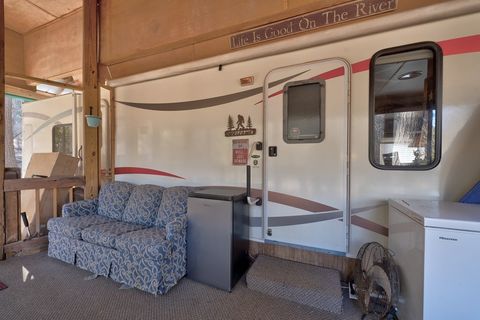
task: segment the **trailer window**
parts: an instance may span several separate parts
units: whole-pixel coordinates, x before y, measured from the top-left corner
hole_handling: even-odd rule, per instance
[[[369,143],[370,147],[369,158],[373,166],[380,169],[418,170],[426,170],[434,168],[439,163],[441,154],[441,106],[442,54],[440,47],[434,43],[429,42],[409,45],[382,50],[375,54],[370,63],[370,134]]]
[[[306,80],[287,83],[284,87],[283,114],[283,138],[286,143],[312,143],[321,142],[324,138],[325,91],[325,80]]]
[[[60,152],[65,154],[72,155],[72,124],[61,124],[55,125],[52,129],[52,152]]]

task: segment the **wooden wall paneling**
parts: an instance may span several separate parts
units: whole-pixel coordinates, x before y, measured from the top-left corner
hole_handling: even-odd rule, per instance
[[[4,260],[4,246],[6,238],[5,237],[5,200],[4,187],[5,161],[5,145],[4,141],[5,137],[4,116],[5,112],[5,80],[4,76],[5,72],[5,32],[4,9],[4,0],[0,0],[0,260]]]
[[[107,79],[118,78],[230,52],[229,41],[230,35],[252,28],[298,15],[349,2],[345,0],[300,0],[236,1],[232,0],[204,2],[200,4],[194,0],[183,1],[181,5],[169,6],[164,2],[119,0],[119,1],[102,1],[101,36],[101,63],[109,67],[111,75]],[[382,16],[451,0],[397,0],[398,9],[393,12],[382,14]],[[371,17],[322,28],[314,32],[360,22],[376,17]],[[268,41],[258,45],[267,45],[272,43]]]
[[[24,33],[55,19],[55,16],[45,11],[26,0],[5,0],[5,10],[7,14],[5,18],[5,23],[7,27],[20,33]]]
[[[9,72],[23,74],[25,70],[24,67],[24,46],[23,35],[9,29],[5,29],[5,69],[7,73]],[[32,87],[29,87],[26,82],[22,80],[12,79],[6,79],[6,83],[12,86],[24,89],[32,89]]]
[[[250,255],[254,257],[258,256],[260,254],[298,262],[338,270],[340,273],[342,281],[347,281],[351,279],[355,263],[355,259],[343,256],[332,255],[324,253],[302,249],[276,244],[262,243],[254,241],[250,241]]]
[[[97,36],[97,0],[84,0],[83,13],[83,81],[84,85],[83,98],[83,112],[84,116],[90,114],[99,115],[100,93],[100,88],[98,84]],[[83,117],[84,135],[84,159],[85,190],[84,195],[85,199],[91,199],[97,196],[99,184],[99,153],[98,128],[93,128],[86,125],[85,117]]]
[[[53,15],[57,17],[61,17],[81,7],[82,5],[82,0],[53,0],[55,1],[49,0],[27,0],[32,3]]]
[[[6,43],[5,52],[5,68],[6,72],[24,73],[24,44],[22,35],[14,31],[9,29],[5,29],[5,45]]]
[[[43,237],[34,238],[28,241],[20,241],[12,243],[5,245],[5,253],[7,258],[19,255],[28,255],[37,253],[42,251],[46,251],[48,248],[48,236],[41,236]]]
[[[5,198],[5,226],[6,244],[10,243],[15,242],[20,240],[20,196],[21,198],[20,192],[9,192],[5,191],[5,186],[4,184]],[[19,179],[21,175],[20,168],[5,168],[4,182],[13,179]]]
[[[25,61],[25,74],[39,78],[50,79],[73,74],[82,68],[82,10],[80,9],[67,16],[58,19],[53,22],[27,33],[24,35]]]
[[[5,239],[6,237],[5,243],[12,243],[20,240],[19,234],[20,228],[19,218],[20,218],[19,212],[20,212],[19,200],[20,192],[5,192],[5,213],[6,217],[5,230]]]

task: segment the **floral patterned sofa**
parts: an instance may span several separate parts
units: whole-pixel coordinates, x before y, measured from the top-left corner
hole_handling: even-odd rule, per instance
[[[177,187],[165,188],[153,185],[136,185],[125,182],[112,182],[103,186],[97,199],[73,202],[63,206],[63,217],[50,219],[47,224],[49,241],[48,255],[96,274],[111,278],[115,281],[155,294],[164,294],[186,274],[186,239],[188,187]]]

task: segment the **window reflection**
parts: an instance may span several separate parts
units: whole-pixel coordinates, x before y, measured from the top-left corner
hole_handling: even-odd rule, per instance
[[[371,150],[370,159],[373,165],[380,168],[397,168],[406,169],[411,168],[424,169],[433,168],[439,161],[439,144],[437,140],[438,124],[439,93],[436,87],[437,81],[437,51],[430,49],[417,49],[397,53],[391,53],[385,52],[375,55],[372,64],[371,74],[373,78],[371,90],[371,109]]]

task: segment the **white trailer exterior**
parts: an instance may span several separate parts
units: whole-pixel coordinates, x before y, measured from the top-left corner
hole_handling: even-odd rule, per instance
[[[476,142],[480,120],[480,91],[478,85],[480,70],[480,13],[472,14],[430,22],[293,51],[171,76],[155,80],[117,87],[115,91],[116,103],[116,179],[169,186],[178,185],[201,186],[245,186],[245,167],[232,165],[232,140],[246,138],[251,146],[256,140],[264,143],[263,151],[252,151],[258,162],[252,169],[253,188],[264,197],[263,207],[251,206],[251,240],[283,243],[310,249],[354,256],[364,242],[375,241],[386,244],[388,235],[387,200],[391,198],[408,198],[456,201],[480,178],[480,145]],[[369,163],[369,60],[379,50],[422,41],[436,42],[443,49],[443,122],[441,135],[442,151],[440,164],[433,169],[424,171],[379,170]],[[289,81],[309,80],[317,77],[324,79],[326,86],[325,140],[321,143],[298,146],[286,144],[282,139],[282,87]],[[237,120],[238,114],[251,119],[255,134],[242,137],[225,137],[229,116]],[[242,87],[239,79],[254,76],[254,85]],[[278,146],[278,157],[268,157],[268,146]]]
[[[32,153],[47,153],[53,151],[53,128],[57,125],[72,125],[71,138],[72,155],[77,155],[82,140],[81,127],[82,98],[81,94],[74,93],[26,103],[22,104],[22,177],[25,177],[25,173],[31,157]],[[77,113],[77,118],[72,117],[75,109]]]

